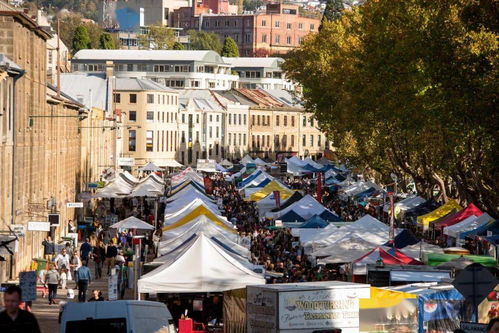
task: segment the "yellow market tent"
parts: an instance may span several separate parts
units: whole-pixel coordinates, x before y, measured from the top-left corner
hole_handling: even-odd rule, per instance
[[[454,200],[450,200],[450,201],[431,212],[424,215],[418,216],[417,220],[418,224],[422,224],[425,229],[428,227],[429,223],[438,219],[450,213],[461,210],[463,208]]]
[[[270,194],[275,191],[279,191],[281,200],[286,199],[292,195],[293,191],[287,188],[273,180],[260,190],[250,195],[250,197],[246,200],[251,201],[259,201],[261,200]]]
[[[204,215],[210,219],[215,224],[233,233],[237,233],[237,231],[229,226],[226,221],[225,221],[215,214],[213,212],[203,205],[201,205],[194,209],[186,215],[174,223],[170,225],[163,227],[163,232],[177,228],[188,223],[199,216]]]

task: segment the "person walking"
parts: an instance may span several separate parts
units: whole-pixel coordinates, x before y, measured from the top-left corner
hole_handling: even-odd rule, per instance
[[[22,298],[22,291],[20,287],[16,286],[9,286],[4,293],[4,302],[5,310],[0,313],[0,332],[38,333],[41,333],[36,317],[28,311],[23,310],[19,308]]]
[[[70,263],[71,271],[69,271],[68,272],[68,279],[71,279],[71,277],[76,275],[76,271],[82,266],[82,261],[79,256],[78,251],[74,251],[73,256],[71,259],[71,265]],[[77,283],[75,278],[75,288],[77,287]],[[71,272],[73,273],[71,274],[70,272]]]
[[[63,248],[60,253],[56,256],[54,260],[56,270],[57,269],[62,269],[64,265],[64,267],[69,268],[70,266],[70,256],[68,253],[66,248]]]
[[[55,253],[55,245],[50,235],[48,235],[44,241],[43,240],[42,244],[44,247],[44,257],[47,261],[51,261],[53,256]]]
[[[89,242],[89,238],[86,238],[84,243],[80,246],[80,258],[88,262],[89,256],[92,251],[92,246]]]
[[[48,297],[49,305],[55,304],[55,299],[57,295],[57,290],[60,280],[60,275],[55,266],[52,262],[49,267],[49,271],[45,274],[45,280],[44,282],[47,287],[48,285]]]
[[[113,240],[106,248],[106,257],[107,275],[110,275],[110,269],[114,267],[115,265],[115,257],[117,256],[118,252],[117,248]]]
[[[106,252],[104,244],[101,240],[98,243],[93,249],[92,257],[94,261],[95,267],[95,279],[100,279],[102,276],[102,271],[103,263],[105,259]]]
[[[89,284],[90,286],[91,280],[91,275],[90,270],[87,266],[87,262],[86,261],[82,261],[82,266],[77,270],[75,275],[77,284],[78,286],[78,298],[79,302],[85,302],[86,300],[86,294]]]

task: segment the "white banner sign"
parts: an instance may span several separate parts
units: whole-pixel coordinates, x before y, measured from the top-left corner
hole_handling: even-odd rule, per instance
[[[356,329],[358,332],[359,324],[359,298],[370,298],[370,293],[369,288],[358,288],[352,289],[346,288],[344,289],[330,289],[290,292],[281,292],[279,295],[279,329],[286,329],[301,330],[334,328],[349,329]]]
[[[118,298],[118,276],[117,274],[113,274],[109,277],[108,282],[108,300],[112,301],[113,300],[117,300]]]
[[[50,231],[50,222],[39,222],[31,221],[33,222],[28,222],[28,231]]]
[[[83,208],[83,202],[68,202],[67,204],[67,208]]]

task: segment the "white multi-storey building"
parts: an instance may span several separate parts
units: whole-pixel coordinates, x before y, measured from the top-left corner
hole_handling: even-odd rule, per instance
[[[168,87],[180,89],[199,89],[228,90],[238,85],[238,76],[232,74],[231,66],[225,62],[220,55],[213,51],[185,50],[181,51],[175,50],[80,50],[72,59],[72,71],[91,72],[104,72],[106,61],[112,61],[114,65],[114,72],[116,77],[140,78],[147,78]]]

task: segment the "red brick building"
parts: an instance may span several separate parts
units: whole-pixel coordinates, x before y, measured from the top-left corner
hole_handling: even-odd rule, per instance
[[[217,33],[222,41],[227,37],[231,37],[237,42],[241,56],[261,56],[286,53],[294,48],[298,47],[307,34],[319,32],[320,19],[303,17],[299,15],[299,6],[288,4],[267,4],[266,11],[261,13],[236,15],[222,15],[207,13],[195,15],[192,7],[184,7],[175,11],[173,15],[173,27],[183,28],[183,34],[192,29]]]

